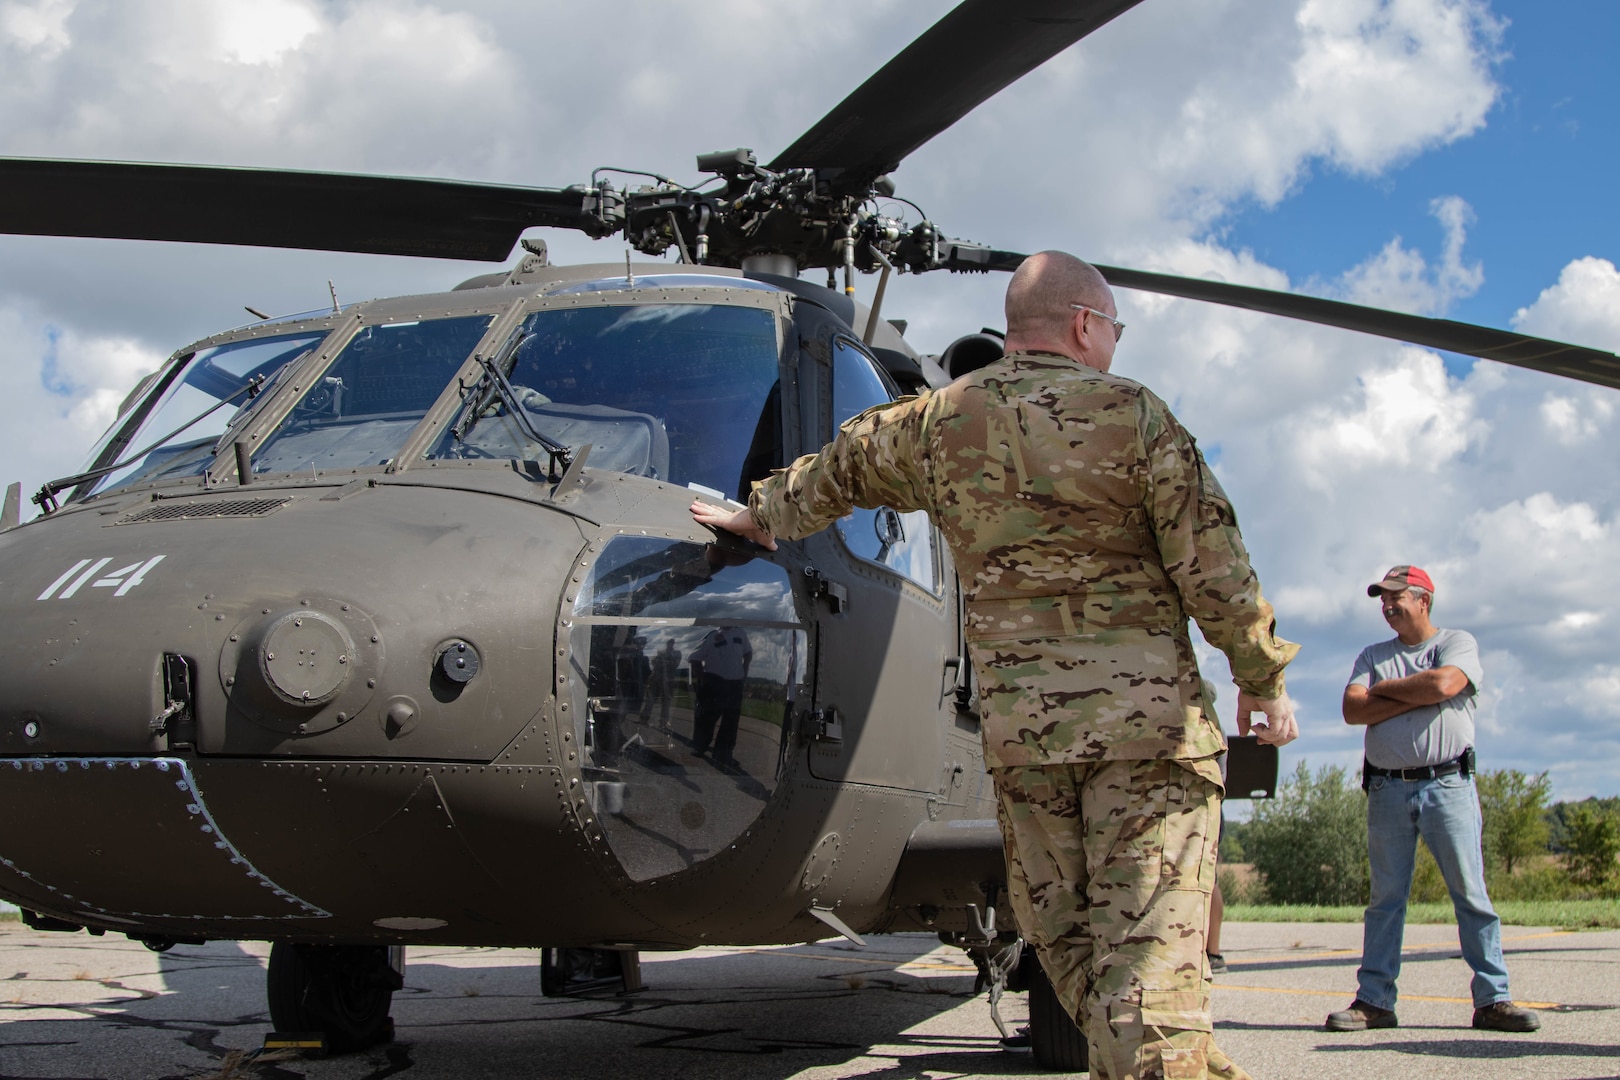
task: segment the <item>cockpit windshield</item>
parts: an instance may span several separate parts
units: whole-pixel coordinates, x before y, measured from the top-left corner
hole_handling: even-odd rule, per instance
[[[426,456],[430,458],[490,458],[547,459],[547,448],[534,440],[529,430],[572,449],[590,443],[589,466],[709,488],[733,498],[746,498],[750,483],[777,465],[781,440],[777,334],[774,315],[764,308],[689,303],[542,309],[528,316],[496,357],[513,393],[472,392],[462,414]],[[521,407],[526,424],[510,413]]]
[[[352,468],[390,463],[417,424],[436,401],[492,323],[494,315],[476,315],[366,326],[357,332],[252,457],[255,474]]]
[[[91,483],[83,495],[158,478],[200,475],[211,462],[214,445],[247,401],[250,383],[270,377],[307,354],[326,337],[326,330],[231,342],[196,352],[157,394],[155,403],[117,421],[94,451],[86,471],[129,458],[128,464]]]

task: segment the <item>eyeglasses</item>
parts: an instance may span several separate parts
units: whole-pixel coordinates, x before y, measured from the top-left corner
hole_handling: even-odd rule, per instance
[[[1123,334],[1126,324],[1111,316],[1097,309],[1081,304],[1071,303],[1070,308],[1095,314],[1113,324],[1115,341],[1119,341]]]

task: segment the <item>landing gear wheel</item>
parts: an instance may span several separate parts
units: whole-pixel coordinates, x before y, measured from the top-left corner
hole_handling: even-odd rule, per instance
[[[278,942],[272,945],[267,974],[267,997],[273,1026],[280,1032],[322,1032],[330,1053],[348,1053],[393,1040],[393,1023],[389,1015],[392,993],[402,985],[403,979],[390,965],[386,946],[309,945]]]
[[[1029,1031],[1032,1056],[1037,1064],[1047,1071],[1076,1073],[1088,1071],[1089,1053],[1086,1037],[1062,1006],[1044,970],[1036,960],[1034,947],[1026,946],[1029,963],[1020,965],[1020,976],[1028,981]]]

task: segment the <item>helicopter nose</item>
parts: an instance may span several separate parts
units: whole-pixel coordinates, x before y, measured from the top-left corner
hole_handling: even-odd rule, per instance
[[[227,492],[129,496],[41,520],[0,535],[0,614],[13,655],[0,669],[0,754],[162,754],[416,758],[490,762],[538,723],[553,689],[554,639],[563,586],[585,540],[574,518],[533,502],[435,486],[429,481],[256,490],[252,501]],[[533,484],[504,475],[493,481],[526,496]]]

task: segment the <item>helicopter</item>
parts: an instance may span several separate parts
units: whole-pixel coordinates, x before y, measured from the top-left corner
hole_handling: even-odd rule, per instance
[[[258,323],[188,344],[134,390],[83,468],[34,492],[42,516],[23,524],[16,489],[0,513],[0,605],[12,661],[0,679],[0,891],[39,927],[124,933],[149,943],[248,938],[272,940],[267,996],[277,1029],[321,1032],[335,1050],[385,1039],[406,945],[420,943],[602,949],[633,985],[635,952],[928,929],[970,948],[996,990],[1041,983],[996,915],[1003,871],[952,567],[926,519],[877,508],[771,555],[694,527],[684,509],[693,494],[740,502],[752,481],[825,441],[842,419],[890,397],[940,385],[1000,354],[995,334],[969,332],[938,356],[921,355],[882,311],[883,284],[894,274],[1011,271],[1023,257],[876,211],[904,158],[1011,81],[1135,6],[1135,0],[1002,5],[966,0],[767,164],[743,148],[699,155],[700,186],[604,169],[579,186],[557,189],[191,166],[0,159],[0,231],[412,254],[503,263],[529,227],[573,230],[680,261],[558,267],[532,238],[516,265],[436,294],[374,300]],[[1103,266],[1114,285],[1246,307],[1619,386],[1620,361],[1610,353],[1478,327],[1196,279]],[[1042,1062],[1083,1068],[1083,1040],[1032,1003],[1033,1041]],[[572,958],[550,959],[552,989],[594,981]],[[870,304],[851,299],[856,274],[880,275]],[[939,55],[971,58],[940,72]]]

